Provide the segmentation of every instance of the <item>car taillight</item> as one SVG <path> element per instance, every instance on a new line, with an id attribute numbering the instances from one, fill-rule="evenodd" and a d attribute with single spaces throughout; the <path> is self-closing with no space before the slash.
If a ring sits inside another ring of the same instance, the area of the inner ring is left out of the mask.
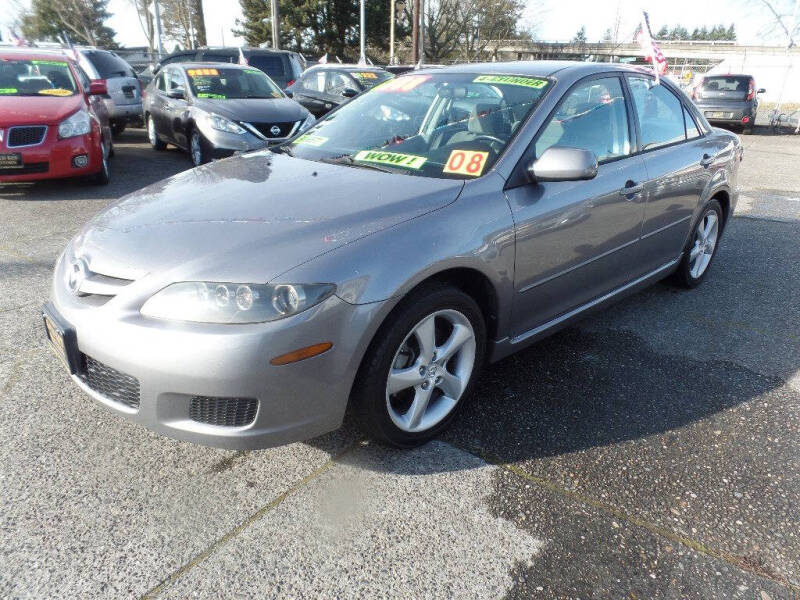
<path id="1" fill-rule="evenodd" d="M 745 99 L 749 101 L 754 99 L 755 95 L 755 86 L 754 81 L 755 80 L 751 79 L 749 81 L 747 97 Z"/>

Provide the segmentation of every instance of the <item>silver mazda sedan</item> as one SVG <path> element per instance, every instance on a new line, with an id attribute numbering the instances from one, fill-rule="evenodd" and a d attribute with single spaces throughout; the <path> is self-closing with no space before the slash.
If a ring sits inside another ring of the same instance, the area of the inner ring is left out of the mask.
<path id="1" fill-rule="evenodd" d="M 70 242 L 56 264 L 51 301 L 43 309 L 46 334 L 78 386 L 115 413 L 172 437 L 226 448 L 259 448 L 310 438 L 339 427 L 349 403 L 369 435 L 400 448 L 421 444 L 447 427 L 464 403 L 484 362 L 500 360 L 594 309 L 668 276 L 683 287 L 696 287 L 707 275 L 724 228 L 736 204 L 736 173 L 743 152 L 735 134 L 710 128 L 688 98 L 668 82 L 657 83 L 648 71 L 607 64 L 519 62 L 465 65 L 407 74 L 375 87 L 283 145 L 198 167 L 129 195 L 102 211 Z"/>

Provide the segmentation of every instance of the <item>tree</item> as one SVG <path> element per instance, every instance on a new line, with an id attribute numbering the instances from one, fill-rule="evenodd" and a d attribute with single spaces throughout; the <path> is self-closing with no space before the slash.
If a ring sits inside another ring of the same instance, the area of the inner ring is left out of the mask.
<path id="1" fill-rule="evenodd" d="M 668 27 L 664 24 L 658 31 L 654 37 L 658 40 L 665 40 L 669 38 L 669 32 Z"/>
<path id="2" fill-rule="evenodd" d="M 576 33 L 572 40 L 573 44 L 585 45 L 587 43 L 586 30 L 585 26 L 582 26 Z"/>
<path id="3" fill-rule="evenodd" d="M 115 48 L 116 44 L 114 40 L 115 32 L 103 23 L 111 16 L 107 9 L 108 0 L 33 0 L 30 12 L 23 16 L 21 27 L 24 37 L 33 40 L 44 40 L 57 41 L 62 32 L 66 32 L 74 43 Z"/>
<path id="4" fill-rule="evenodd" d="M 688 31 L 685 27 L 679 25 L 675 25 L 671 30 L 668 37 L 669 40 L 687 40 L 691 37 Z"/>
<path id="5" fill-rule="evenodd" d="M 760 0 L 759 4 L 763 11 L 769 17 L 770 23 L 765 33 L 769 35 L 780 35 L 789 49 L 800 42 L 800 0 Z M 749 2 L 747 6 L 753 6 Z"/>
<path id="6" fill-rule="evenodd" d="M 145 36 L 147 38 L 149 51 L 153 54 L 156 44 L 155 35 L 154 18 L 151 9 L 153 4 L 152 0 L 130 0 L 136 10 L 140 25 Z"/>
<path id="7" fill-rule="evenodd" d="M 160 11 L 163 33 L 166 38 L 179 42 L 186 48 L 193 48 L 206 45 L 206 33 L 201 0 L 160 0 Z"/>

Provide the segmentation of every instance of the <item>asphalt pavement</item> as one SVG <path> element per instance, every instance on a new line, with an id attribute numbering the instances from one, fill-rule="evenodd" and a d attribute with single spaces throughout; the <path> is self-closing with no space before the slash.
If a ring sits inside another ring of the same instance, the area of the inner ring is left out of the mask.
<path id="1" fill-rule="evenodd" d="M 751 598 L 759 600 L 800 597 L 800 178 L 800 136 L 775 135 L 762 129 L 746 137 L 740 183 L 743 197 L 707 279 L 696 291 L 682 291 L 660 283 L 486 370 L 471 403 L 442 438 L 414 451 L 394 451 L 368 443 L 352 425 L 312 441 L 261 451 L 231 453 L 162 438 L 105 411 L 76 388 L 45 344 L 38 306 L 48 297 L 53 261 L 78 228 L 109 201 L 191 166 L 187 155 L 171 150 L 155 154 L 141 130 L 127 130 L 117 142 L 110 186 L 101 188 L 67 181 L 0 187 L 0 598 L 282 597 L 295 598 Z"/>

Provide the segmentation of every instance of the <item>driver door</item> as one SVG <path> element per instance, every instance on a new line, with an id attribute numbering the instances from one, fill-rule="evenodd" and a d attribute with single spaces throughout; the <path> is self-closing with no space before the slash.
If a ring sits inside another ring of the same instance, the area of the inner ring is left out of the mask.
<path id="1" fill-rule="evenodd" d="M 590 181 L 564 181 L 525 183 L 506 191 L 516 225 L 515 301 L 513 311 L 514 336 L 520 336 L 590 302 L 641 275 L 638 247 L 645 207 L 643 189 L 646 173 L 642 158 L 633 154 L 634 136 L 621 78 L 607 75 L 585 79 L 566 93 L 555 112 L 540 130 L 518 168 L 525 168 L 551 146 L 567 146 L 591 150 L 597 156 L 599 165 L 597 176 Z"/>

